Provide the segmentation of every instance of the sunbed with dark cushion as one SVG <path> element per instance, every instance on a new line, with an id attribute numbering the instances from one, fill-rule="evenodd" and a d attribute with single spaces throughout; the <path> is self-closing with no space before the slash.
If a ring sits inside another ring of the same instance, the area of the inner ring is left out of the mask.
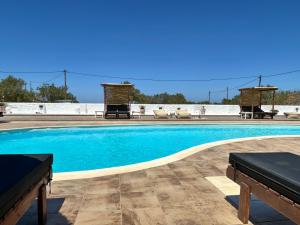
<path id="1" fill-rule="evenodd" d="M 288 206 L 281 208 L 283 206 L 284 202 L 282 204 L 281 200 L 286 200 L 285 202 L 289 202 L 291 206 L 293 206 L 291 211 L 295 210 L 300 203 L 300 156 L 291 153 L 283 152 L 272 153 L 231 153 L 229 157 L 229 163 L 232 164 L 228 167 L 227 176 L 240 184 L 242 183 L 247 186 L 250 192 L 252 192 L 260 197 L 273 207 L 282 212 L 287 216 L 289 216 L 289 210 L 287 210 Z M 295 218 L 291 218 L 296 222 L 300 221 L 300 215 Z M 275 208 L 280 205 L 281 207 Z M 244 199 L 245 195 L 242 199 Z"/>
<path id="2" fill-rule="evenodd" d="M 107 118 L 111 115 L 115 116 L 115 118 L 119 118 L 120 115 L 126 115 L 127 118 L 130 118 L 130 109 L 129 105 L 125 104 L 109 104 L 111 105 L 107 105 L 106 108 L 105 117 Z"/>
<path id="3" fill-rule="evenodd" d="M 294 201 L 300 204 L 300 156 L 290 153 L 281 152 L 283 153 L 231 153 L 229 160 L 230 164 L 235 168 L 276 191 Z"/>
<path id="4" fill-rule="evenodd" d="M 12 212 L 12 209 L 17 208 L 16 205 L 23 199 L 25 199 L 26 195 L 35 188 L 39 189 L 41 187 L 35 187 L 38 185 L 42 186 L 46 184 L 50 181 L 52 173 L 51 170 L 53 160 L 53 156 L 50 154 L 36 154 L 34 155 L 0 155 L 0 223 L 5 220 L 8 214 Z M 34 200 L 35 196 L 32 200 Z"/>
<path id="5" fill-rule="evenodd" d="M 262 110 L 259 106 L 254 106 L 253 109 L 253 116 L 256 118 L 260 119 L 264 119 L 266 115 L 272 119 L 273 119 L 273 117 L 277 115 L 278 111 L 266 112 Z M 252 112 L 252 106 L 241 106 L 241 112 Z"/>

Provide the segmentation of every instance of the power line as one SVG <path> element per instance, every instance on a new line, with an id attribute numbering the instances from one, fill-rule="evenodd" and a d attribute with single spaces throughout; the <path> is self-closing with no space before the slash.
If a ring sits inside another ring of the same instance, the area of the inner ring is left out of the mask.
<path id="1" fill-rule="evenodd" d="M 129 77 L 117 76 L 113 76 L 97 74 L 85 73 L 70 71 L 69 72 L 70 74 L 74 74 L 77 75 L 95 77 L 108 78 L 126 80 L 147 81 L 160 82 L 202 82 L 217 81 L 221 81 L 236 80 L 241 79 L 252 78 L 256 76 L 245 76 L 235 77 L 219 78 L 201 79 L 163 79 L 145 78 Z"/>
<path id="2" fill-rule="evenodd" d="M 261 86 L 262 76 L 261 74 L 258 78 L 259 81 L 258 86 L 260 87 Z"/>
<path id="3" fill-rule="evenodd" d="M 300 72 L 300 70 L 294 70 L 290 71 L 281 73 L 266 75 L 264 75 L 256 76 L 256 78 L 247 82 L 234 87 L 227 89 L 229 90 L 225 89 L 213 91 L 210 92 L 213 93 L 222 93 L 233 90 L 236 90 L 245 86 L 254 82 L 257 82 L 258 79 L 259 83 L 259 87 L 261 84 L 261 79 L 264 77 L 270 77 L 281 76 L 293 73 Z"/>
<path id="4" fill-rule="evenodd" d="M 289 71 L 280 73 L 267 75 L 263 75 L 262 77 L 269 77 L 282 76 L 298 72 L 300 72 L 300 69 L 296 69 L 296 70 Z"/>
<path id="5" fill-rule="evenodd" d="M 251 80 L 245 83 L 243 83 L 237 86 L 231 88 L 227 87 L 225 88 L 227 89 L 213 91 L 209 91 L 209 103 L 211 100 L 211 94 L 220 93 L 226 93 L 226 99 L 229 99 L 229 91 L 233 90 L 237 90 L 241 88 L 254 82 L 257 82 L 258 78 L 258 77 L 256 78 Z"/>
<path id="6" fill-rule="evenodd" d="M 68 71 L 68 73 L 76 75 L 86 76 L 93 77 L 109 78 L 113 79 L 130 80 L 144 81 L 163 82 L 199 82 L 220 81 L 224 81 L 251 78 L 255 76 L 248 76 L 232 77 L 220 78 L 200 79 L 162 79 L 146 78 L 142 78 L 122 76 L 114 76 L 98 74 L 90 73 L 84 73 L 72 71 Z M 0 71 L 0 73 L 15 74 L 13 73 L 34 74 L 45 74 L 58 73 L 65 72 L 65 70 L 61 71 L 44 71 L 40 72 L 36 71 Z"/>
<path id="7" fill-rule="evenodd" d="M 243 76 L 235 77 L 231 76 L 231 77 L 220 78 L 200 79 L 162 79 L 144 78 L 130 77 L 116 76 L 112 76 L 99 74 L 89 73 L 84 73 L 72 71 L 68 72 L 75 75 L 88 76 L 94 77 L 109 78 L 115 79 L 130 80 L 148 81 L 161 82 L 200 82 L 219 81 L 223 81 L 234 80 L 252 78 L 257 78 L 257 75 L 247 76 Z M 270 77 L 281 76 L 290 74 L 298 72 L 300 72 L 300 69 L 296 69 L 298 70 L 294 70 L 275 74 L 263 75 L 260 76 L 262 77 Z"/>
<path id="8" fill-rule="evenodd" d="M 58 79 L 58 78 L 62 77 L 62 74 L 58 74 L 60 75 L 57 75 L 53 77 L 48 80 L 42 81 L 31 81 L 32 83 L 39 84 L 46 84 Z"/>
<path id="9" fill-rule="evenodd" d="M 230 88 L 226 87 L 226 98 L 228 101 L 229 97 L 229 89 Z"/>
<path id="10" fill-rule="evenodd" d="M 220 81 L 224 81 L 235 80 L 251 78 L 257 78 L 257 75 L 245 76 L 231 76 L 223 78 L 198 79 L 162 79 L 146 78 L 142 78 L 127 76 L 115 76 L 105 75 L 93 73 L 85 73 L 72 71 L 68 71 L 69 74 L 94 77 L 109 78 L 113 79 L 132 80 L 143 81 L 164 82 L 201 82 Z M 63 70 L 59 70 L 57 71 L 0 71 L 0 73 L 6 73 L 11 74 L 15 73 L 32 74 L 43 74 L 60 73 L 65 71 Z M 288 75 L 293 73 L 300 72 L 300 69 L 295 69 L 297 70 L 293 70 L 280 73 L 265 75 L 261 75 L 262 78 Z"/>
<path id="11" fill-rule="evenodd" d="M 15 74 L 19 73 L 26 74 L 45 74 L 58 73 L 63 71 L 0 71 L 0 73 Z"/>
<path id="12" fill-rule="evenodd" d="M 240 85 L 234 87 L 228 90 L 235 90 L 245 86 L 252 83 L 257 81 L 257 78 L 254 79 Z"/>
<path id="13" fill-rule="evenodd" d="M 52 74 L 64 72 L 62 71 L 0 71 L 0 73 L 13 74 Z M 37 84 L 44 84 L 49 83 L 57 79 L 62 76 L 62 74 L 58 74 L 60 75 L 57 75 L 53 77 L 48 80 L 42 81 L 30 81 L 30 83 Z"/>
<path id="14" fill-rule="evenodd" d="M 236 90 L 247 85 L 252 83 L 256 81 L 257 81 L 258 78 L 254 78 L 256 79 L 253 79 L 245 83 L 243 83 L 237 86 L 235 86 L 231 88 L 227 87 L 226 89 L 211 91 L 211 93 L 224 93 L 232 90 Z"/>
<path id="15" fill-rule="evenodd" d="M 67 98 L 67 88 L 68 90 L 67 85 L 67 71 L 65 68 L 64 73 L 64 89 L 65 101 Z"/>
<path id="16" fill-rule="evenodd" d="M 51 71 L 0 71 L 0 73 L 15 74 L 21 74 L 19 73 L 28 74 L 48 74 L 61 73 L 48 80 L 42 82 L 38 82 L 30 81 L 30 83 L 34 83 L 39 84 L 49 83 L 55 80 L 64 75 L 64 81 L 65 93 L 66 95 L 67 85 L 66 80 L 67 76 L 67 72 L 70 74 L 83 76 L 96 77 L 116 79 L 129 80 L 143 81 L 164 82 L 201 82 L 222 81 L 237 80 L 241 79 L 254 78 L 247 82 L 237 86 L 230 88 L 226 87 L 226 89 L 221 90 L 209 91 L 209 100 L 212 93 L 222 93 L 226 92 L 226 95 L 228 99 L 228 94 L 230 90 L 235 90 L 245 86 L 258 80 L 260 87 L 262 78 L 266 78 L 279 76 L 283 76 L 295 73 L 300 72 L 300 69 L 293 70 L 274 74 L 262 75 L 258 75 L 233 77 L 233 76 L 221 78 L 199 79 L 163 79 L 145 78 L 141 78 L 125 76 L 114 76 L 106 75 L 91 73 L 84 73 L 72 71 L 63 70 Z"/>

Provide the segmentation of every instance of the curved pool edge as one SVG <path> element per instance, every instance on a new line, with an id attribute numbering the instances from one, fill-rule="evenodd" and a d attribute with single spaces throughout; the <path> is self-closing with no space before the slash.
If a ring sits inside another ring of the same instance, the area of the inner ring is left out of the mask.
<path id="1" fill-rule="evenodd" d="M 144 126 L 167 125 L 221 125 L 219 124 L 226 125 L 266 125 L 279 126 L 283 125 L 290 126 L 300 126 L 300 121 L 289 121 L 286 123 L 288 121 L 270 121 L 266 120 L 262 121 L 253 120 L 241 121 L 212 121 L 208 120 L 190 121 L 164 121 L 159 120 L 157 121 L 146 121 L 132 121 L 132 123 L 123 123 L 122 121 L 115 123 L 106 123 L 84 124 L 67 124 L 69 123 L 58 125 L 54 125 L 48 124 L 44 125 L 24 126 L 20 127 L 2 128 L 0 126 L 0 132 L 15 131 L 19 131 L 31 129 L 41 129 L 54 128 L 52 129 L 59 128 L 74 128 L 79 127 L 77 128 L 86 127 L 104 127 L 127 126 Z"/>
<path id="2" fill-rule="evenodd" d="M 61 172 L 53 174 L 53 181 L 58 181 L 71 180 L 92 178 L 127 173 L 152 168 L 165 165 L 169 163 L 175 162 L 197 153 L 209 148 L 231 143 L 247 141 L 254 140 L 259 140 L 277 138 L 291 138 L 296 137 L 300 138 L 300 135 L 273 135 L 271 136 L 261 136 L 241 138 L 237 138 L 219 141 L 212 142 L 194 146 L 189 148 L 165 157 L 140 163 L 132 164 L 124 166 L 115 167 L 100 169 L 91 170 L 87 170 L 72 172 Z"/>

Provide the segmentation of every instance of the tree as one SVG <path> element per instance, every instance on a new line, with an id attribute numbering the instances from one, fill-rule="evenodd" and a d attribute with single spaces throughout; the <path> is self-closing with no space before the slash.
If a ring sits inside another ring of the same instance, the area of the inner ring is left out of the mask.
<path id="1" fill-rule="evenodd" d="M 197 102 L 197 104 L 211 104 L 208 100 L 204 100 L 204 101 Z"/>
<path id="2" fill-rule="evenodd" d="M 40 101 L 47 102 L 55 102 L 61 100 L 65 100 L 65 96 L 66 98 L 66 99 L 71 101 L 74 102 L 78 102 L 76 98 L 72 93 L 68 92 L 67 93 L 66 97 L 65 94 L 65 88 L 64 86 L 60 86 L 58 87 L 53 84 L 49 85 L 50 84 L 43 84 L 37 88 L 38 92 L 37 95 Z"/>
<path id="3" fill-rule="evenodd" d="M 16 78 L 10 75 L 0 81 L 0 91 L 1 97 L 3 101 L 10 102 L 24 102 L 33 101 L 35 95 L 32 91 L 28 92 L 25 88 L 25 81 L 21 79 Z"/>
<path id="4" fill-rule="evenodd" d="M 37 88 L 37 91 L 31 90 L 26 90 L 25 85 L 26 87 L 26 83 L 23 79 L 12 77 L 14 76 L 10 75 L 0 81 L 0 101 L 11 102 L 30 102 L 37 101 L 50 102 L 54 102 L 58 100 L 65 100 L 65 87 L 58 87 L 53 84 L 49 85 L 48 84 L 44 84 Z M 71 93 L 67 91 L 67 100 L 71 100 L 73 102 L 77 102 L 76 97 Z"/>
<path id="5" fill-rule="evenodd" d="M 237 95 L 235 96 L 231 99 L 226 99 L 224 98 L 221 103 L 223 104 L 232 105 L 239 105 L 240 103 L 240 95 Z"/>
<path id="6" fill-rule="evenodd" d="M 150 97 L 150 103 L 155 104 L 187 104 L 188 102 L 183 94 L 179 93 L 173 94 L 169 94 L 165 92 L 165 93 L 156 94 Z"/>
<path id="7" fill-rule="evenodd" d="M 275 95 L 275 104 L 282 105 L 299 105 L 300 103 L 300 91 L 278 91 Z M 271 104 L 272 102 L 272 93 L 270 92 L 263 92 L 262 99 L 262 104 Z"/>
<path id="8" fill-rule="evenodd" d="M 185 97 L 182 93 L 170 94 L 169 94 L 166 92 L 153 95 L 146 95 L 139 90 L 140 89 L 133 88 L 132 93 L 132 100 L 134 103 L 147 104 L 185 104 L 192 103 L 194 102 L 187 101 Z M 123 84 L 130 84 L 130 82 L 126 81 L 124 81 Z"/>

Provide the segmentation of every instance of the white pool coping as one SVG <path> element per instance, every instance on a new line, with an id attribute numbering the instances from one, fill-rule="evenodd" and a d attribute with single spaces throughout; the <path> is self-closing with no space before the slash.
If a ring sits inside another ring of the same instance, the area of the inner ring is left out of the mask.
<path id="1" fill-rule="evenodd" d="M 120 174 L 142 170 L 160 166 L 180 160 L 199 152 L 205 150 L 209 148 L 231 143 L 253 140 L 259 140 L 275 138 L 291 138 L 295 137 L 300 138 L 300 135 L 275 135 L 271 136 L 262 136 L 242 138 L 238 138 L 220 141 L 217 141 L 199 145 L 189 148 L 168 156 L 161 158 L 145 162 L 123 166 L 107 168 L 102 169 L 88 170 L 72 172 L 62 172 L 53 174 L 53 180 L 56 181 L 70 180 L 79 179 L 93 178 L 98 177 L 111 175 Z"/>

